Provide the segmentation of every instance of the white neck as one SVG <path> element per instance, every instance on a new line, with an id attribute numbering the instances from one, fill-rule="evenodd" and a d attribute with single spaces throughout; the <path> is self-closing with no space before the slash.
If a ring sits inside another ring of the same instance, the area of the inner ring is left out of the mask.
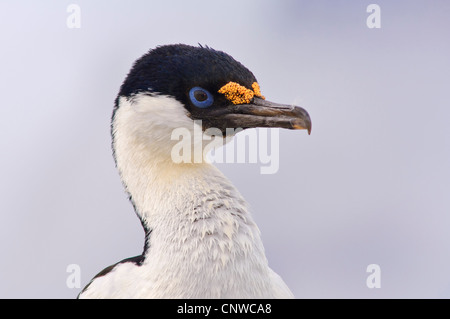
<path id="1" fill-rule="evenodd" d="M 153 287 L 148 292 L 144 286 L 141 290 L 151 297 L 207 298 L 212 297 L 274 297 L 273 278 L 274 274 L 268 266 L 259 232 L 247 208 L 246 202 L 230 182 L 217 168 L 205 162 L 197 164 L 176 164 L 171 159 L 170 154 L 171 140 L 167 131 L 164 137 L 152 115 L 142 118 L 143 110 L 151 109 L 153 113 L 158 112 L 158 107 L 165 107 L 163 112 L 181 120 L 173 125 L 193 126 L 189 117 L 173 114 L 185 108 L 175 108 L 173 98 L 164 106 L 160 97 L 156 107 L 154 97 L 144 97 L 137 102 L 131 103 L 123 97 L 120 101 L 120 106 L 116 112 L 113 125 L 115 155 L 119 171 L 124 184 L 145 227 L 152 231 L 147 243 L 148 247 L 141 273 L 142 281 Z M 167 129 L 167 121 L 162 121 L 159 125 Z M 154 288 L 167 286 L 166 290 Z"/>

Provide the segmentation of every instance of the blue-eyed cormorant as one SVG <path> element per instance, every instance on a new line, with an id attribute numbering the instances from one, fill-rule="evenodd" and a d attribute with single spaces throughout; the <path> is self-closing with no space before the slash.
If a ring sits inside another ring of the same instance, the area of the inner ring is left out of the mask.
<path id="1" fill-rule="evenodd" d="M 179 162 L 173 160 L 173 146 L 180 141 L 172 138 L 172 131 L 183 127 L 193 133 L 196 127 L 207 134 L 212 127 L 226 138 L 227 128 L 275 127 L 311 130 L 311 121 L 307 112 L 300 107 L 276 104 L 268 101 L 261 94 L 257 80 L 249 70 L 226 53 L 202 46 L 197 47 L 177 44 L 161 46 L 153 49 L 136 61 L 122 85 L 114 106 L 111 127 L 114 159 L 124 186 L 145 231 L 145 243 L 142 255 L 126 259 L 103 270 L 80 293 L 79 298 L 289 298 L 293 296 L 286 284 L 268 265 L 259 231 L 242 196 L 227 178 L 214 166 L 206 161 Z"/>

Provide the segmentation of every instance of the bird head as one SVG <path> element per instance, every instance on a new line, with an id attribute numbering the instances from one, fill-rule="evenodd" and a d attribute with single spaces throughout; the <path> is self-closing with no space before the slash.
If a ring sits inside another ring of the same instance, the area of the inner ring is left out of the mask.
<path id="1" fill-rule="evenodd" d="M 239 128 L 270 127 L 277 127 L 289 129 L 304 129 L 311 133 L 311 120 L 306 110 L 297 106 L 277 104 L 266 100 L 253 73 L 228 54 L 206 47 L 197 47 L 178 44 L 161 46 L 151 50 L 136 61 L 122 85 L 114 108 L 112 126 L 113 139 L 124 128 L 136 139 L 145 144 L 154 144 L 159 141 L 158 151 L 170 149 L 173 145 L 169 140 L 174 129 L 183 127 L 191 131 L 199 124 L 204 133 L 213 127 L 223 133 L 223 137 Z"/>

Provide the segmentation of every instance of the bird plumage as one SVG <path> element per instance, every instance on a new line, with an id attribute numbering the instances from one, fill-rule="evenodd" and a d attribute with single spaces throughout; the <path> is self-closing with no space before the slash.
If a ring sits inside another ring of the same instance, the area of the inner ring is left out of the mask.
<path id="1" fill-rule="evenodd" d="M 237 83 L 251 89 L 256 80 L 252 73 L 228 54 L 205 47 L 194 47 L 183 45 L 171 45 L 152 50 L 137 61 L 128 75 L 120 90 L 114 109 L 111 128 L 115 161 L 126 191 L 145 230 L 145 247 L 142 255 L 124 260 L 106 269 L 94 278 L 80 294 L 79 298 L 292 298 L 292 293 L 280 277 L 269 268 L 258 228 L 243 197 L 227 178 L 213 165 L 205 161 L 198 163 L 175 163 L 171 158 L 172 149 L 178 141 L 170 138 L 173 130 L 182 127 L 193 133 L 196 128 L 203 130 L 221 122 L 228 114 L 222 115 L 225 109 L 232 115 L 239 109 L 217 91 L 229 82 Z M 191 87 L 202 87 L 215 99 L 210 109 L 197 109 L 188 94 Z M 310 116 L 290 114 L 302 111 L 286 108 L 276 121 L 286 123 L 286 116 L 291 121 L 300 119 L 302 127 L 310 130 Z M 203 120 L 202 125 L 193 120 Z"/>

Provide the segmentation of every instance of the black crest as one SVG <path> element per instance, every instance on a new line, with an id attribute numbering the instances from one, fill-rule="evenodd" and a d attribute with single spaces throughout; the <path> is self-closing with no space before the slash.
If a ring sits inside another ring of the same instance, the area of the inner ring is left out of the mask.
<path id="1" fill-rule="evenodd" d="M 231 81 L 236 82 L 250 89 L 253 82 L 257 82 L 254 75 L 244 66 L 226 53 L 202 46 L 197 47 L 181 44 L 160 46 L 151 50 L 136 61 L 121 87 L 119 96 L 133 96 L 134 94 L 146 92 L 172 96 L 189 108 L 188 92 L 193 87 L 200 86 L 215 94 L 224 85 Z"/>

